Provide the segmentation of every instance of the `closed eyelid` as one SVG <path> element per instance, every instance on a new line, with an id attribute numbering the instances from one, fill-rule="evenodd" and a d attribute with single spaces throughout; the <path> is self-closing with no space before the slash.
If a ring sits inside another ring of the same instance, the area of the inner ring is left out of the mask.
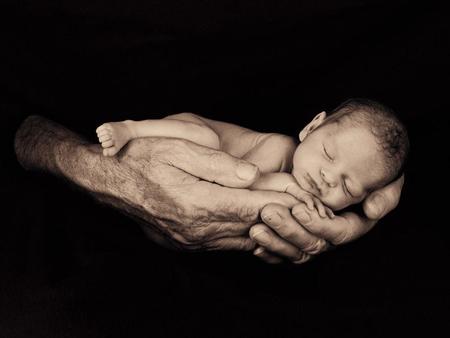
<path id="1" fill-rule="evenodd" d="M 348 194 L 350 197 L 354 198 L 356 196 L 353 196 L 353 195 L 349 190 L 345 182 L 345 180 L 342 184 L 343 188 L 347 195 Z"/>
<path id="2" fill-rule="evenodd" d="M 332 160 L 333 160 L 333 157 L 330 155 L 325 146 L 325 144 L 323 144 L 323 148 L 324 152 L 329 159 Z"/>

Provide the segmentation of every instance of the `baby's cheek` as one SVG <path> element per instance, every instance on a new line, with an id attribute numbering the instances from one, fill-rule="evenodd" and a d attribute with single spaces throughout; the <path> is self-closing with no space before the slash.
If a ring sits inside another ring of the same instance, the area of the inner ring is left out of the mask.
<path id="1" fill-rule="evenodd" d="M 321 201 L 334 211 L 337 211 L 342 209 L 348 206 L 352 203 L 351 199 L 350 199 L 344 195 L 339 193 L 332 193 L 334 194 L 330 194 L 325 198 Z"/>

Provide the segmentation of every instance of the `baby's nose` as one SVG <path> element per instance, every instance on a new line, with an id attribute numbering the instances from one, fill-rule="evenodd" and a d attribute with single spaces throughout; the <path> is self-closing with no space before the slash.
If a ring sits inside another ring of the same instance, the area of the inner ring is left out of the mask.
<path id="1" fill-rule="evenodd" d="M 333 188 L 337 186 L 337 180 L 336 180 L 334 175 L 329 171 L 327 169 L 327 171 L 322 168 L 320 171 L 320 174 L 323 180 L 329 187 Z"/>

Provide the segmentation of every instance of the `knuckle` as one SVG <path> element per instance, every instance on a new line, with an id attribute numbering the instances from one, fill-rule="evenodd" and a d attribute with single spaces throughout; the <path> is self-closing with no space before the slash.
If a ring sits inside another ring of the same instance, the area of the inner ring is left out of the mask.
<path id="1" fill-rule="evenodd" d="M 192 251 L 197 250 L 201 247 L 201 242 L 199 241 L 191 235 L 190 231 L 185 229 L 184 227 L 180 227 L 178 223 L 173 221 L 165 220 L 155 220 L 154 224 L 156 223 L 161 231 L 167 235 L 172 243 L 178 248 L 180 249 Z"/>
<path id="2" fill-rule="evenodd" d="M 210 151 L 208 155 L 208 163 L 210 171 L 215 172 L 220 170 L 220 169 L 223 165 L 223 157 L 221 153 L 214 151 Z"/>
<path id="3" fill-rule="evenodd" d="M 256 245 L 256 243 L 251 240 L 247 239 L 245 240 L 240 240 L 240 241 L 236 243 L 236 249 L 240 250 L 241 251 L 250 251 L 254 249 Z"/>
<path id="4" fill-rule="evenodd" d="M 344 231 L 340 231 L 335 237 L 331 239 L 331 243 L 334 245 L 340 245 L 345 243 L 349 241 L 352 237 L 351 233 L 349 232 Z"/>
<path id="5" fill-rule="evenodd" d="M 294 215 L 298 213 L 300 213 L 306 211 L 306 205 L 303 203 L 299 203 L 297 204 L 292 208 L 292 212 Z"/>
<path id="6" fill-rule="evenodd" d="M 238 216 L 239 220 L 246 222 L 251 222 L 256 221 L 259 215 L 259 210 L 249 207 L 242 207 L 238 209 Z"/>
<path id="7" fill-rule="evenodd" d="M 296 219 L 300 221 L 302 225 L 309 225 L 311 222 L 312 221 L 308 211 L 306 205 L 302 203 L 298 203 L 300 204 L 295 205 L 293 209 L 292 210 L 292 214 Z"/>
<path id="8" fill-rule="evenodd" d="M 266 212 L 269 214 L 272 214 L 278 210 L 279 206 L 279 204 L 275 203 L 270 203 L 268 204 L 267 204 L 262 208 L 261 213 Z"/>
<path id="9" fill-rule="evenodd" d="M 187 249 L 189 249 L 194 250 L 199 248 L 204 242 L 203 238 L 200 234 L 199 236 L 197 229 L 194 229 L 190 227 L 188 227 L 180 233 L 179 234 L 176 238 L 177 241 L 181 244 Z"/>
<path id="10" fill-rule="evenodd" d="M 289 227 L 287 226 L 283 228 L 281 232 L 282 237 L 287 240 L 291 240 L 295 238 L 296 236 L 296 230 L 291 227 Z"/>
<path id="11" fill-rule="evenodd" d="M 322 240 L 318 240 L 312 241 L 305 246 L 303 250 L 309 254 L 314 255 L 318 254 L 325 250 L 326 246 L 327 246 L 326 241 Z"/>
<path id="12" fill-rule="evenodd" d="M 292 262 L 295 264 L 302 264 L 310 260 L 311 256 L 303 252 L 300 252 L 298 258 L 295 258 Z"/>

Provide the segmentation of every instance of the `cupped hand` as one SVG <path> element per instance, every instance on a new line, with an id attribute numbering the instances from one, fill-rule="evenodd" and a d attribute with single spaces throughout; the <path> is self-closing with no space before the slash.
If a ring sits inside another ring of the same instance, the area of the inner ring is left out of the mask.
<path id="1" fill-rule="evenodd" d="M 225 153 L 179 139 L 162 139 L 148 138 L 133 141 L 121 156 L 120 161 L 132 166 L 132 170 L 144 175 L 145 196 L 140 204 L 152 218 L 149 223 L 156 224 L 157 230 L 178 247 L 183 249 L 204 250 L 251 250 L 255 245 L 248 235 L 249 228 L 258 221 L 261 209 L 267 204 L 276 201 L 287 207 L 291 207 L 298 201 L 288 194 L 266 191 L 251 191 L 243 188 L 252 184 L 258 177 L 258 170 L 254 165 L 231 156 Z"/>
<path id="2" fill-rule="evenodd" d="M 261 217 L 264 223 L 255 224 L 250 230 L 250 237 L 260 245 L 253 253 L 268 263 L 279 263 L 286 259 L 296 263 L 303 263 L 309 260 L 314 256 L 326 250 L 331 246 L 341 245 L 357 239 L 367 233 L 378 221 L 395 208 L 399 202 L 404 181 L 404 174 L 399 179 L 371 193 L 363 202 L 364 217 L 353 212 L 345 212 L 338 214 L 333 218 L 321 217 L 315 212 L 311 212 L 304 203 L 299 203 L 290 210 L 285 206 L 273 203 L 266 205 L 261 212 Z"/>
<path id="3" fill-rule="evenodd" d="M 252 250 L 255 244 L 248 236 L 249 228 L 259 220 L 260 210 L 269 203 L 276 203 L 292 208 L 298 201 L 289 194 L 270 191 L 251 191 L 247 189 L 258 177 L 258 170 L 254 165 L 219 151 L 197 145 L 191 142 L 179 139 L 161 138 L 142 138 L 131 141 L 116 157 L 104 157 L 100 145 L 91 145 L 85 139 L 51 120 L 38 116 L 29 116 L 16 132 L 15 147 L 17 158 L 25 169 L 45 171 L 64 178 L 91 194 L 94 198 L 119 210 L 141 223 L 148 236 L 160 244 L 186 250 Z"/>

